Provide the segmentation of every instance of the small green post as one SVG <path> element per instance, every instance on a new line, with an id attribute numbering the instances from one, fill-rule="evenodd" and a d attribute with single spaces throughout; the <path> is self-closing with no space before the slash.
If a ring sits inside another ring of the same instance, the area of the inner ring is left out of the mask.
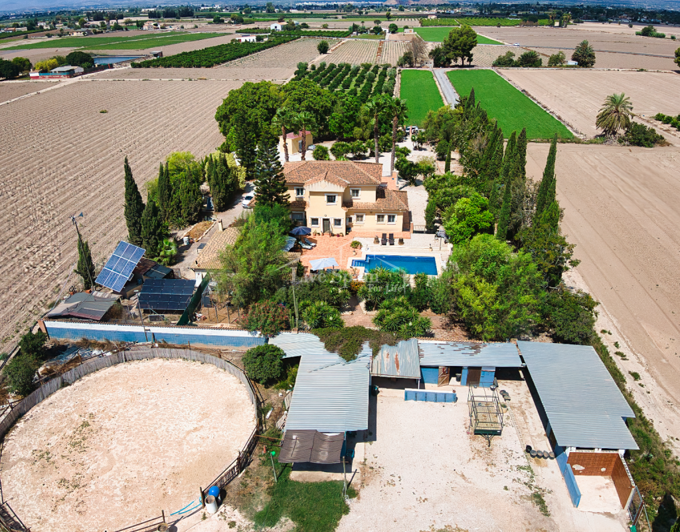
<path id="1" fill-rule="evenodd" d="M 275 466 L 273 459 L 276 453 L 276 451 L 271 451 L 270 453 L 270 457 L 272 465 L 274 477 L 276 484 L 278 481 Z"/>

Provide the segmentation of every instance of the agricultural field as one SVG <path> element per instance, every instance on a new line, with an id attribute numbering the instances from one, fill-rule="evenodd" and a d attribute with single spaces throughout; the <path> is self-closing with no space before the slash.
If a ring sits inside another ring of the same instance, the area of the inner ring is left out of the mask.
<path id="1" fill-rule="evenodd" d="M 341 63 L 349 63 L 353 65 L 359 65 L 363 63 L 375 63 L 377 58 L 378 42 L 370 40 L 363 41 L 350 39 L 346 41 L 340 46 L 321 60 L 328 62 Z"/>
<path id="2" fill-rule="evenodd" d="M 657 70 L 676 70 L 677 66 L 672 57 L 661 57 L 638 54 L 622 53 L 615 53 L 598 51 L 596 54 L 596 61 L 595 68 L 600 69 L 634 69 Z M 562 51 L 567 59 L 570 59 L 574 49 L 565 47 L 559 48 L 549 48 L 531 47 L 531 49 L 539 53 L 542 57 L 544 66 L 547 66 L 549 58 L 552 55 Z M 519 49 L 515 48 L 514 52 L 518 55 L 527 50 L 523 48 Z"/>
<path id="3" fill-rule="evenodd" d="M 429 111 L 431 110 L 435 111 L 444 105 L 444 103 L 431 71 L 419 70 L 402 70 L 401 74 L 400 97 L 405 100 L 408 106 L 409 112 L 407 123 L 414 125 L 421 126 Z"/>
<path id="4" fill-rule="evenodd" d="M 4 50 L 24 50 L 54 48 L 72 48 L 92 50 L 139 50 L 174 44 L 201 40 L 223 36 L 223 33 L 201 33 L 179 32 L 170 32 L 156 35 L 142 35 L 129 37 L 124 35 L 101 37 L 96 36 L 51 38 L 32 43 L 6 48 Z"/>
<path id="5" fill-rule="evenodd" d="M 480 67 L 492 67 L 493 63 L 499 56 L 504 55 L 509 51 L 513 52 L 517 56 L 524 50 L 520 50 L 516 47 L 502 45 L 497 45 L 493 46 L 478 46 L 473 49 L 473 65 Z M 547 64 L 547 58 L 543 57 L 544 64 Z"/>
<path id="6" fill-rule="evenodd" d="M 415 32 L 419 34 L 426 42 L 443 42 L 453 28 L 449 27 L 445 27 L 425 27 L 415 28 Z M 477 39 L 478 44 L 485 44 L 498 45 L 502 43 L 488 38 L 478 34 Z"/>
<path id="7" fill-rule="evenodd" d="M 490 117 L 496 118 L 507 139 L 513 131 L 519 132 L 526 126 L 528 139 L 550 139 L 556 132 L 560 138 L 573 138 L 572 133 L 559 121 L 493 71 L 489 70 L 469 70 L 467 71 L 449 71 L 447 75 L 459 95 L 467 96 L 474 87 L 477 100 L 487 112 Z"/>
<path id="8" fill-rule="evenodd" d="M 674 115 L 680 114 L 680 78 L 676 74 L 648 72 L 580 70 L 566 70 L 562 71 L 546 70 L 504 69 L 501 74 L 521 88 L 575 129 L 589 137 L 594 137 L 598 132 L 595 127 L 595 118 L 606 96 L 613 93 L 624 93 L 629 96 L 639 119 L 647 120 L 659 112 Z M 680 144 L 677 131 L 660 131 L 670 142 Z M 658 122 L 651 123 L 658 127 Z"/>
<path id="9" fill-rule="evenodd" d="M 601 305 L 597 310 L 609 323 L 602 323 L 606 329 L 617 328 L 619 333 L 610 338 L 627 342 L 633 352 L 624 348 L 629 360 L 616 361 L 626 375 L 631 370 L 643 373 L 642 386 L 631 385 L 648 417 L 653 419 L 664 440 L 678 436 L 678 420 L 677 399 L 680 395 L 680 326 L 678 322 L 680 303 L 680 253 L 680 233 L 676 230 L 680 223 L 680 183 L 680 149 L 676 147 L 646 148 L 619 146 L 560 144 L 557 151 L 556 167 L 558 199 L 564 211 L 563 230 L 569 241 L 576 244 L 575 255 L 581 262 L 576 271 L 583 279 L 588 290 Z M 535 180 L 541 179 L 549 146 L 530 142 L 527 155 L 527 176 Z M 647 89 L 659 87 L 658 75 L 646 83 Z M 566 93 L 563 100 L 573 102 L 571 95 Z M 675 111 L 680 111 L 676 96 Z"/>
<path id="10" fill-rule="evenodd" d="M 390 40 L 384 42 L 380 62 L 382 64 L 389 64 L 396 67 L 398 59 L 409 49 L 409 43 L 404 41 L 388 41 Z"/>
<path id="11" fill-rule="evenodd" d="M 375 65 L 371 66 L 367 64 L 361 67 L 345 63 L 337 64 L 332 63 L 328 65 L 321 64 L 319 68 L 312 70 L 296 70 L 296 79 L 308 79 L 315 82 L 320 86 L 334 92 L 339 91 L 358 97 L 361 102 L 367 101 L 373 96 L 384 93 L 393 93 L 396 82 L 397 69 L 386 66 Z"/>
<path id="12" fill-rule="evenodd" d="M 241 82 L 195 81 L 170 82 L 162 81 L 134 82 L 89 81 L 82 79 L 0 107 L 0 160 L 4 173 L 0 185 L 0 222 L 9 229 L 5 241 L 5 259 L 0 265 L 4 288 L 0 301 L 0 351 L 4 351 L 56 298 L 62 288 L 74 283 L 72 271 L 77 260 L 76 237 L 69 217 L 82 211 L 81 233 L 90 243 L 94 260 L 100 267 L 126 232 L 123 210 L 123 159 L 127 155 L 139 186 L 157 176 L 159 163 L 172 151 L 190 151 L 199 158 L 211 152 L 224 141 L 214 118 L 215 111 L 230 90 L 241 86 Z"/>
<path id="13" fill-rule="evenodd" d="M 54 86 L 60 82 L 56 82 L 49 83 L 33 81 L 19 82 L 9 82 L 5 81 L 5 82 L 0 83 L 0 103 L 6 102 L 13 99 L 35 92 L 43 90 Z"/>

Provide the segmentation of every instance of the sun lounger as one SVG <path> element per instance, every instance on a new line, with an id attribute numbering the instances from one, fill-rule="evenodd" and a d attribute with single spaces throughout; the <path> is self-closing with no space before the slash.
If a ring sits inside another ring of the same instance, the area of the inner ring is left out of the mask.
<path id="1" fill-rule="evenodd" d="M 301 242 L 309 246 L 314 247 L 316 246 L 316 243 L 313 242 L 304 237 L 301 240 Z"/>
<path id="2" fill-rule="evenodd" d="M 302 249 L 309 250 L 313 249 L 313 246 L 308 244 L 303 241 L 300 241 L 299 243 L 302 248 Z"/>
<path id="3" fill-rule="evenodd" d="M 389 245 L 395 245 L 394 235 L 391 232 L 389 235 Z"/>
<path id="4" fill-rule="evenodd" d="M 387 237 L 386 233 L 383 233 L 382 236 L 381 241 L 381 245 L 385 246 L 386 244 L 387 246 Z"/>

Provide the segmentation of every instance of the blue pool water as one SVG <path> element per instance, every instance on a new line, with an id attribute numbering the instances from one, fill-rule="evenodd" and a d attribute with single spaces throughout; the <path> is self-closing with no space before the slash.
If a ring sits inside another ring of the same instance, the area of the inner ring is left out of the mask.
<path id="1" fill-rule="evenodd" d="M 114 64 L 122 62 L 140 58 L 142 56 L 101 56 L 94 58 L 95 65 L 106 64 Z"/>
<path id="2" fill-rule="evenodd" d="M 378 255 L 368 254 L 365 260 L 356 259 L 352 261 L 352 266 L 357 267 L 364 267 L 366 272 L 380 267 L 390 270 L 404 269 L 408 274 L 424 273 L 428 275 L 437 275 L 437 269 L 435 257 L 404 256 L 386 255 Z"/>

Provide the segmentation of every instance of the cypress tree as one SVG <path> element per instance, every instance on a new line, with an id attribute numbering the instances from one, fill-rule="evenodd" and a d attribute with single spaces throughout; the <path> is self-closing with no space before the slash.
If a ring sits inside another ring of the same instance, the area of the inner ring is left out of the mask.
<path id="1" fill-rule="evenodd" d="M 161 218 L 159 209 L 154 201 L 149 201 L 144 210 L 141 221 L 141 225 L 142 247 L 146 250 L 146 254 L 149 258 L 154 259 L 159 256 L 163 240 L 167 233 L 166 226 Z"/>
<path id="2" fill-rule="evenodd" d="M 141 229 L 141 220 L 144 210 L 144 204 L 136 183 L 133 178 L 130 166 L 126 157 L 124 162 L 125 182 L 125 199 L 124 214 L 128 231 L 128 239 L 130 243 L 138 246 L 142 244 Z"/>
<path id="3" fill-rule="evenodd" d="M 551 144 L 542 180 L 538 190 L 535 217 L 540 217 L 543 212 L 555 199 L 556 189 L 555 168 L 557 136 L 556 133 Z"/>
<path id="4" fill-rule="evenodd" d="M 266 144 L 263 140 L 258 146 L 255 174 L 256 193 L 255 198 L 257 204 L 270 206 L 276 204 L 289 205 L 289 197 L 277 147 L 275 143 Z"/>
<path id="5" fill-rule="evenodd" d="M 499 197 L 500 188 L 503 183 L 502 178 L 502 171 L 504 155 L 504 140 L 501 129 L 499 129 L 500 136 L 494 157 L 493 163 L 489 169 L 489 180 L 490 184 L 489 201 L 491 211 L 497 213 L 499 204 L 501 200 Z"/>
<path id="6" fill-rule="evenodd" d="M 209 158 L 206 167 L 206 173 L 208 182 L 216 211 L 223 211 L 228 209 L 232 197 L 238 186 L 238 178 L 234 174 L 228 164 L 227 158 L 224 153 L 218 153 Z"/>
<path id="7" fill-rule="evenodd" d="M 181 209 L 179 218 L 183 220 L 183 225 L 187 225 L 195 223 L 199 221 L 201 211 L 203 203 L 203 197 L 200 188 L 200 177 L 192 174 L 192 170 L 188 167 L 186 173 L 183 177 L 180 187 L 179 193 Z"/>
<path id="8" fill-rule="evenodd" d="M 77 267 L 74 271 L 81 277 L 83 281 L 84 289 L 87 290 L 94 288 L 95 272 L 95 267 L 91 255 L 89 244 L 83 240 L 79 232 L 78 233 L 78 258 Z"/>
<path id="9" fill-rule="evenodd" d="M 469 96 L 466 103 L 466 107 L 467 109 L 471 109 L 475 107 L 476 102 L 475 101 L 475 95 L 474 88 L 472 88 Z"/>
<path id="10" fill-rule="evenodd" d="M 172 207 L 172 194 L 173 196 L 172 187 L 170 181 L 168 166 L 166 162 L 165 168 L 161 162 L 159 170 L 158 187 L 158 206 L 161 214 L 161 218 L 166 222 L 169 222 L 172 217 L 171 209 Z"/>
<path id="11" fill-rule="evenodd" d="M 554 233 L 558 232 L 559 229 L 560 213 L 559 205 L 557 201 L 552 201 L 544 210 L 540 217 L 539 223 L 541 227 L 546 229 Z"/>
<path id="12" fill-rule="evenodd" d="M 526 128 L 523 128 L 517 140 L 516 148 L 517 154 L 517 159 L 516 163 L 518 168 L 518 175 L 520 179 L 524 182 L 526 181 L 526 163 L 527 141 Z"/>
<path id="13" fill-rule="evenodd" d="M 511 185 L 508 181 L 505 185 L 503 197 L 503 201 L 500 213 L 496 234 L 496 238 L 501 241 L 506 241 L 511 217 L 512 198 L 511 191 Z"/>

